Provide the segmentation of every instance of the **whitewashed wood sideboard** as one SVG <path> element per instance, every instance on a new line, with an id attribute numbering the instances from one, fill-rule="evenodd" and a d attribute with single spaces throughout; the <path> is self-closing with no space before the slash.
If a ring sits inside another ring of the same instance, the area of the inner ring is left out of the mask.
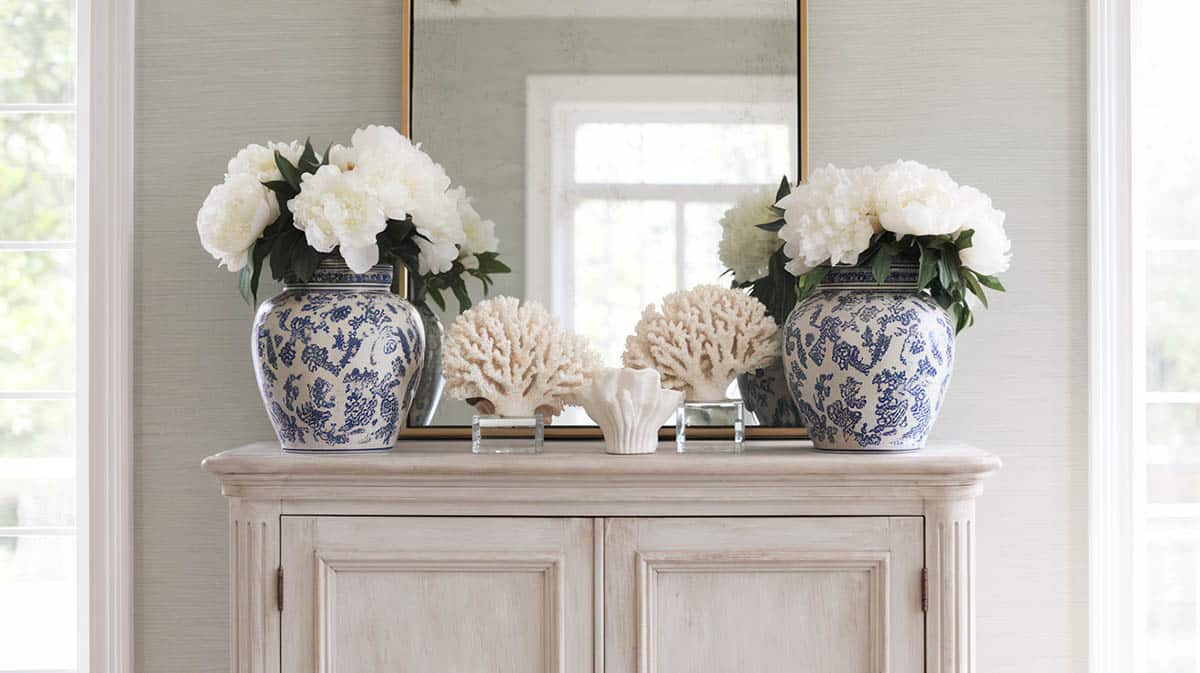
<path id="1" fill-rule="evenodd" d="M 961 673 L 974 672 L 974 503 L 984 479 L 1000 467 L 995 456 L 964 445 L 944 445 L 901 455 L 838 455 L 776 444 L 754 445 L 743 455 L 683 455 L 609 456 L 592 443 L 550 443 L 545 454 L 529 456 L 472 455 L 462 442 L 422 442 L 384 454 L 341 456 L 287 455 L 271 445 L 254 445 L 212 456 L 204 462 L 230 501 L 231 671 L 243 673 Z"/>

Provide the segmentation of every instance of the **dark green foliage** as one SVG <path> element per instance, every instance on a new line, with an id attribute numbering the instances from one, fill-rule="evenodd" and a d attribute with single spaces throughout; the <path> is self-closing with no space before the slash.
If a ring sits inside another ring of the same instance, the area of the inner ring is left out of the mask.
<path id="1" fill-rule="evenodd" d="M 962 264 L 959 252 L 972 246 L 973 230 L 967 230 L 955 235 L 921 236 L 904 236 L 897 238 L 893 232 L 883 232 L 875 234 L 868 249 L 859 256 L 858 265 L 870 265 L 875 281 L 883 283 L 896 260 L 918 263 L 918 289 L 928 294 L 949 313 L 958 332 L 973 324 L 974 318 L 966 297 L 968 293 L 973 294 L 987 308 L 988 302 L 984 287 L 997 291 L 1005 291 L 1000 282 L 993 277 L 979 274 Z M 830 268 L 827 263 L 799 276 L 797 301 L 803 300 L 814 292 Z"/>
<path id="2" fill-rule="evenodd" d="M 491 275 L 511 272 L 511 268 L 499 260 L 496 251 L 477 254 L 478 268 L 466 269 L 458 259 L 449 271 L 434 275 L 428 275 L 422 279 L 421 294 L 414 294 L 414 299 L 420 299 L 422 294 L 431 298 L 440 309 L 445 310 L 446 304 L 442 293 L 448 289 L 456 298 L 460 312 L 467 310 L 473 305 L 466 286 L 466 276 L 474 277 L 481 282 L 485 297 L 489 293 L 492 283 Z"/>
<path id="3" fill-rule="evenodd" d="M 731 284 L 736 288 L 749 288 L 749 294 L 760 301 L 767 308 L 767 314 L 773 318 L 777 324 L 783 324 L 797 301 L 797 283 L 795 278 L 785 270 L 785 266 L 788 260 L 781 247 L 770 257 L 767 275 L 757 280 Z M 756 226 L 766 231 L 777 232 L 785 225 L 784 211 L 773 204 L 770 209 L 774 217 L 771 221 Z M 775 203 L 790 193 L 790 183 L 785 175 L 776 193 Z"/>

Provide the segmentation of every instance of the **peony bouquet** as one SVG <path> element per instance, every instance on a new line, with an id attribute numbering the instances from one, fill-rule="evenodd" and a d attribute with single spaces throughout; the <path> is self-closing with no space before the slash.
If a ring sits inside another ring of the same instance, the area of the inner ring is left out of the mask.
<path id="1" fill-rule="evenodd" d="M 797 279 L 785 268 L 788 260 L 783 251 L 783 242 L 776 233 L 783 224 L 783 211 L 776 207 L 776 203 L 790 192 L 791 186 L 785 176 L 777 190 L 765 187 L 755 189 L 733 207 L 726 211 L 720 221 L 722 235 L 718 250 L 719 259 L 733 277 L 731 287 L 748 289 L 749 294 L 765 305 L 768 315 L 781 326 L 796 303 Z"/>
<path id="2" fill-rule="evenodd" d="M 479 216 L 462 187 L 453 189 L 444 169 L 407 138 L 391 127 L 369 126 L 355 131 L 350 146 L 331 145 L 319 156 L 309 142 L 250 144 L 229 161 L 225 181 L 211 189 L 196 218 L 202 247 L 230 271 L 238 272 L 241 291 L 249 303 L 255 301 L 263 264 L 268 261 L 274 279 L 307 282 L 323 259 L 339 257 L 354 271 L 361 274 L 380 263 L 405 265 L 419 300 L 427 294 L 444 308 L 441 292 L 451 290 L 464 310 L 471 305 L 465 277 L 478 278 L 486 294 L 493 274 L 510 271 L 498 258 L 495 224 Z"/>
<path id="3" fill-rule="evenodd" d="M 839 169 L 831 165 L 813 172 L 807 181 L 790 190 L 785 179 L 772 210 L 777 219 L 759 226 L 763 231 L 776 231 L 783 244 L 784 269 L 797 277 L 796 300 L 801 300 L 814 292 L 832 265 L 869 265 L 877 282 L 883 282 L 896 260 L 906 260 L 919 265 L 918 286 L 948 311 L 959 332 L 974 321 L 967 297 L 973 295 L 986 308 L 988 300 L 984 289 L 1005 290 L 996 275 L 1008 270 L 1011 246 L 1004 229 L 1004 213 L 994 208 L 989 197 L 973 187 L 958 184 L 945 172 L 911 161 L 899 161 L 879 168 Z"/>

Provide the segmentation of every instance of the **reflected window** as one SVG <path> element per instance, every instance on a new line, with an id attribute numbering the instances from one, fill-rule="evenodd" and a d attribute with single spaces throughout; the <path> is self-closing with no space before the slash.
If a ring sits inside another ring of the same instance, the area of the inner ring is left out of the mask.
<path id="1" fill-rule="evenodd" d="M 527 238 L 531 270 L 546 259 L 547 273 L 530 273 L 526 296 L 544 302 L 565 326 L 591 339 L 608 366 L 619 366 L 624 344 L 645 307 L 671 292 L 704 283 L 729 284 L 717 255 L 722 214 L 751 187 L 776 184 L 783 175 L 795 176 L 798 155 L 795 77 L 721 77 L 708 84 L 695 77 L 655 77 L 653 86 L 646 86 L 647 77 L 608 77 L 531 78 L 530 94 L 531 167 L 549 166 L 544 175 L 531 171 Z M 548 157 L 544 165 L 536 160 L 539 149 Z"/>

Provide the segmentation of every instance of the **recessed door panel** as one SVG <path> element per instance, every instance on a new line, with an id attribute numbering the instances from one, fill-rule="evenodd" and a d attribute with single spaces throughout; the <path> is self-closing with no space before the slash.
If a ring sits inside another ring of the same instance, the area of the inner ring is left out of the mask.
<path id="1" fill-rule="evenodd" d="M 920 590 L 923 553 L 921 518 L 613 519 L 606 522 L 606 651 L 607 673 L 882 673 L 915 673 L 923 668 L 923 616 Z"/>
<path id="2" fill-rule="evenodd" d="M 286 673 L 340 673 L 485 671 L 499 673 L 584 673 L 591 670 L 593 638 L 593 540 L 591 519 L 374 518 L 370 517 L 286 517 L 283 524 L 285 582 L 283 668 Z"/>

